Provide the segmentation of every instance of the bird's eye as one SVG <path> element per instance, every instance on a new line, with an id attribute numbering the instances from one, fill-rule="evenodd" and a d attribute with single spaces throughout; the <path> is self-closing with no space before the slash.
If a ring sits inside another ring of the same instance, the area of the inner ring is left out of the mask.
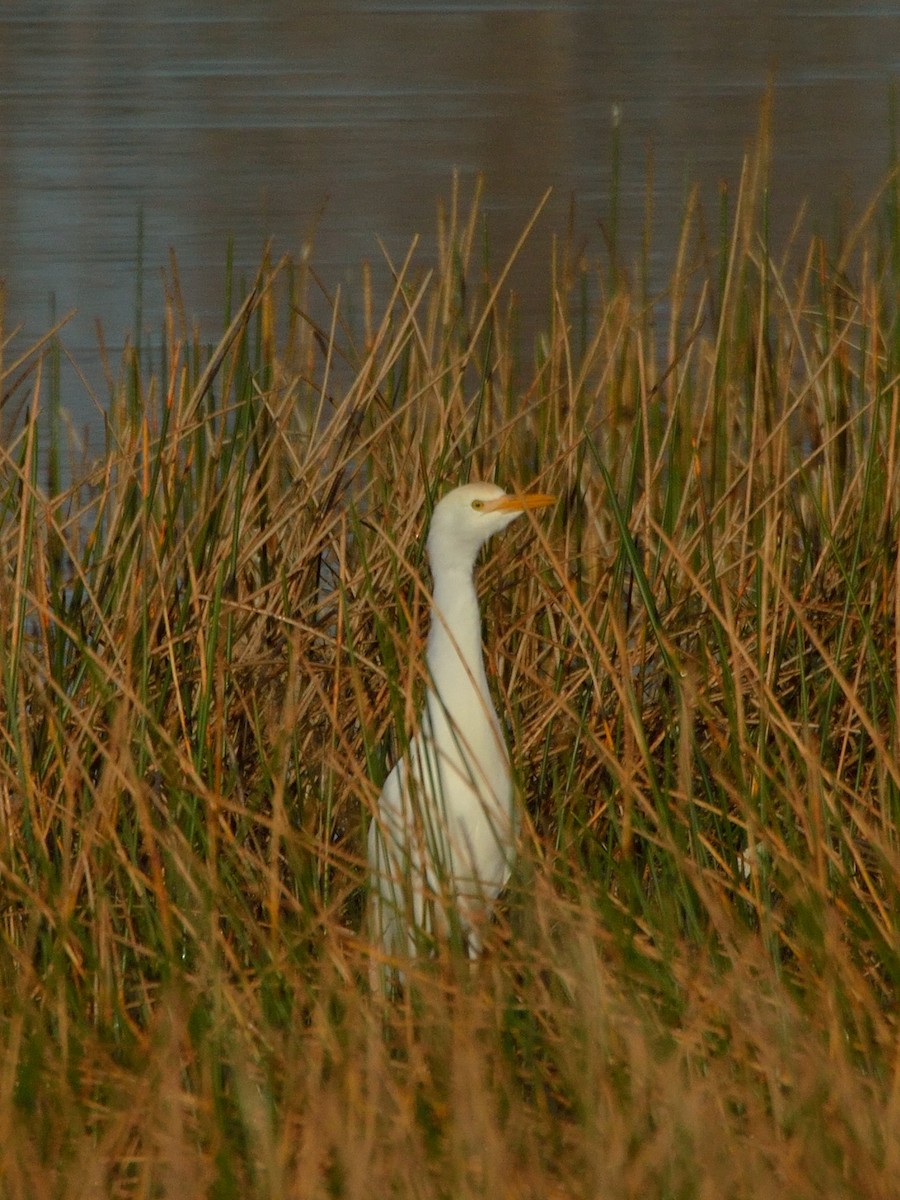
<path id="1" fill-rule="evenodd" d="M 482 510 L 484 507 L 484 501 L 480 500 L 472 500 L 472 508 L 478 511 Z"/>

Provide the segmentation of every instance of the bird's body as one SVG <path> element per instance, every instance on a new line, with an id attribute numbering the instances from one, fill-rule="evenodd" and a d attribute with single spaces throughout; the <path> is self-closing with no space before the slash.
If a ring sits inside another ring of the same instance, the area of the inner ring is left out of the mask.
<path id="1" fill-rule="evenodd" d="M 468 484 L 449 493 L 434 509 L 427 547 L 433 578 L 433 599 L 426 657 L 429 680 L 420 730 L 386 780 L 369 833 L 372 936 L 389 956 L 414 955 L 422 937 L 447 932 L 456 917 L 472 957 L 481 950 L 480 925 L 508 878 L 519 828 L 509 761 L 499 721 L 490 696 L 482 655 L 480 614 L 473 576 L 475 561 L 481 545 L 527 509 L 548 505 L 554 498 L 536 494 L 509 496 L 493 484 Z"/>

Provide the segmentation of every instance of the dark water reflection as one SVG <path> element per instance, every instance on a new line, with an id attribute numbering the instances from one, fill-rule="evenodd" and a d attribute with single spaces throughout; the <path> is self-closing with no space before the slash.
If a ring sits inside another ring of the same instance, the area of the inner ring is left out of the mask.
<path id="1" fill-rule="evenodd" d="M 137 222 L 143 213 L 146 278 L 144 324 L 156 339 L 161 311 L 160 270 L 175 247 L 188 306 L 211 340 L 220 329 L 226 244 L 233 237 L 238 265 L 252 273 L 267 236 L 279 251 L 299 252 L 314 231 L 314 262 L 329 286 L 357 279 L 361 259 L 378 257 L 377 236 L 398 256 L 415 233 L 433 230 L 436 200 L 447 195 L 454 167 L 468 180 L 483 172 L 497 255 L 510 246 L 546 187 L 556 192 L 518 275 L 526 293 L 543 294 L 549 231 L 562 228 L 571 194 L 586 232 L 608 211 L 612 108 L 622 113 L 622 230 L 633 249 L 643 220 L 648 152 L 653 152 L 655 272 L 666 275 L 687 186 L 697 180 L 710 196 L 720 180 L 736 182 L 769 76 L 775 91 L 773 223 L 777 234 L 788 229 L 803 197 L 809 200 L 811 222 L 826 226 L 868 198 L 890 162 L 889 94 L 900 69 L 900 5 L 726 0 L 708 6 L 679 0 L 635 0 L 631 3 L 393 3 L 230 0 L 132 5 L 86 0 L 8 5 L 0 23 L 0 274 L 5 284 L 5 330 L 23 322 L 25 338 L 47 326 L 54 294 L 57 312 L 78 309 L 64 339 L 79 359 L 91 364 L 97 318 L 114 348 L 134 325 Z M 88 421 L 91 407 L 75 387 L 64 398 Z"/>

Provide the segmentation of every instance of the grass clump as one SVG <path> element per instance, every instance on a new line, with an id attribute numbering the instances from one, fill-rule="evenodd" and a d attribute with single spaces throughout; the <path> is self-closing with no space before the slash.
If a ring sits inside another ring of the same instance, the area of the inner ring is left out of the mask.
<path id="1" fill-rule="evenodd" d="M 211 353 L 187 327 L 174 274 L 162 355 L 152 371 L 134 351 L 113 387 L 103 455 L 66 486 L 37 429 L 49 343 L 0 370 L 5 411 L 23 414 L 0 457 L 0 874 L 3 889 L 0 1111 L 5 1196 L 429 1196 L 890 1197 L 897 1177 L 898 794 L 898 243 L 896 183 L 841 245 L 798 235 L 779 259 L 766 243 L 762 185 L 749 167 L 733 210 L 723 207 L 721 242 L 711 245 L 693 201 L 666 294 L 555 244 L 546 324 L 533 363 L 520 353 L 514 299 L 480 254 L 478 201 L 465 213 L 456 195 L 441 218 L 436 266 L 394 263 L 381 316 L 364 288 L 358 338 L 334 299 L 327 325 L 309 319 L 309 268 L 267 260 Z M 493 676 L 530 818 L 520 868 L 476 970 L 446 954 L 426 963 L 396 1003 L 369 993 L 362 921 L 364 828 L 401 728 L 415 717 L 428 593 L 420 533 L 442 485 L 480 477 L 559 493 L 555 518 L 496 543 L 480 574 Z"/>

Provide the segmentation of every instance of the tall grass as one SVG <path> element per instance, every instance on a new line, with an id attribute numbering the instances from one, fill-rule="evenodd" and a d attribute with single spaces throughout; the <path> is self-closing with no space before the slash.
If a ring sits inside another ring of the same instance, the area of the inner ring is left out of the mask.
<path id="1" fill-rule="evenodd" d="M 843 243 L 829 246 L 801 230 L 777 257 L 767 242 L 762 171 L 751 163 L 715 244 L 692 200 L 666 294 L 647 298 L 646 281 L 554 246 L 546 323 L 533 358 L 518 342 L 515 300 L 484 254 L 478 198 L 466 209 L 455 191 L 440 218 L 437 265 L 388 264 L 388 301 L 363 288 L 357 338 L 334 300 L 328 325 L 307 318 L 315 281 L 303 264 L 265 261 L 251 289 L 231 295 L 229 330 L 210 353 L 188 329 L 174 272 L 160 365 L 148 375 L 135 349 L 113 389 L 104 455 L 65 489 L 37 436 L 50 342 L 0 369 L 4 404 L 25 414 L 0 458 L 0 878 L 2 882 L 0 1157 L 4 1196 L 387 1196 L 893 1197 L 900 1167 L 898 860 L 898 502 L 900 498 L 900 227 L 896 177 Z M 480 570 L 489 660 L 529 818 L 518 871 L 475 969 L 446 952 L 422 965 L 401 999 L 369 994 L 362 837 L 380 783 L 417 710 L 429 590 L 421 534 L 443 487 L 478 476 L 559 493 L 556 514 L 497 540 Z"/>

